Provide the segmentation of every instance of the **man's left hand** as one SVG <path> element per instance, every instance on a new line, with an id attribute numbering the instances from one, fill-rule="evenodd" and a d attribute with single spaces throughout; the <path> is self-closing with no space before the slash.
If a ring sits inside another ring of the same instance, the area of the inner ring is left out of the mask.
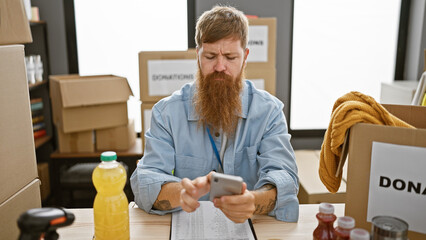
<path id="1" fill-rule="evenodd" d="M 243 183 L 242 195 L 235 195 L 223 196 L 219 198 L 214 198 L 214 206 L 218 208 L 231 220 L 236 223 L 242 223 L 248 219 L 248 218 L 252 217 L 255 211 L 255 198 L 254 194 L 250 191 L 248 191 L 246 183 Z"/>

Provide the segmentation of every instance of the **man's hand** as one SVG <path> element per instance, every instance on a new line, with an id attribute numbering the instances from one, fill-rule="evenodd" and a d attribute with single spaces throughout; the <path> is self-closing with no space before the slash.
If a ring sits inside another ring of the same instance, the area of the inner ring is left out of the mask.
<path id="1" fill-rule="evenodd" d="M 196 178 L 192 181 L 187 178 L 182 179 L 181 184 L 183 189 L 181 190 L 180 197 L 180 204 L 182 209 L 187 212 L 192 212 L 196 210 L 200 205 L 198 199 L 206 194 L 210 191 L 210 187 L 211 173 L 208 174 L 208 175 Z"/>
<path id="2" fill-rule="evenodd" d="M 235 195 L 223 196 L 219 198 L 214 198 L 214 206 L 218 208 L 231 220 L 236 223 L 242 223 L 249 218 L 252 217 L 255 211 L 255 197 L 252 192 L 247 190 L 247 186 L 246 183 L 243 183 L 242 195 Z"/>
<path id="3" fill-rule="evenodd" d="M 276 198 L 276 194 L 277 194 L 275 186 L 267 184 L 258 189 L 254 191 L 248 191 L 246 183 L 243 183 L 243 188 L 242 190 L 243 194 L 239 195 L 222 196 L 222 197 L 214 199 L 214 206 L 218 208 L 231 220 L 236 223 L 242 223 L 249 218 L 250 218 L 255 214 L 266 214 L 274 209 Z"/>

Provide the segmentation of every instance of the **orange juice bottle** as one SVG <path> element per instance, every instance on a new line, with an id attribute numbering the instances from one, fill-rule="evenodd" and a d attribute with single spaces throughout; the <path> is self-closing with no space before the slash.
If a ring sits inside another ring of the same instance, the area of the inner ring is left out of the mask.
<path id="1" fill-rule="evenodd" d="M 128 201 L 126 196 L 123 191 L 127 178 L 126 171 L 122 165 L 116 161 L 117 157 L 115 152 L 110 151 L 101 153 L 101 163 L 94 169 L 92 176 L 92 180 L 97 192 L 94 202 L 93 208 L 94 212 L 95 234 L 95 240 L 112 239 L 117 240 L 126 239 L 130 239 L 129 226 L 129 218 Z"/>

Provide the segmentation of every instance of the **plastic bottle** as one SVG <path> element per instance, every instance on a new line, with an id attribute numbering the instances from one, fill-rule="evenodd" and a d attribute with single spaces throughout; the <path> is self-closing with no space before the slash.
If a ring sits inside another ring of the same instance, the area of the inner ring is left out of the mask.
<path id="1" fill-rule="evenodd" d="M 369 232 L 363 229 L 357 228 L 350 230 L 350 240 L 370 240 L 370 236 Z"/>
<path id="2" fill-rule="evenodd" d="M 313 235 L 313 239 L 316 240 L 330 240 L 334 239 L 334 231 L 333 224 L 336 219 L 336 217 L 334 214 L 334 206 L 328 203 L 321 203 L 319 206 L 319 213 L 316 214 L 316 218 L 318 219 L 318 225 L 316 229 L 314 230 Z"/>
<path id="3" fill-rule="evenodd" d="M 41 60 L 41 56 L 40 55 L 36 55 L 34 58 L 35 74 L 35 80 L 36 82 L 40 82 L 43 81 L 43 64 Z"/>
<path id="4" fill-rule="evenodd" d="M 28 61 L 26 66 L 27 68 L 27 80 L 29 84 L 34 84 L 36 82 L 35 79 L 35 71 L 34 56 L 32 55 L 28 57 Z"/>
<path id="5" fill-rule="evenodd" d="M 129 218 L 128 201 L 126 196 L 123 191 L 127 178 L 126 171 L 122 165 L 116 161 L 117 157 L 115 152 L 108 151 L 101 154 L 101 163 L 94 169 L 92 176 L 92 180 L 97 192 L 94 202 L 93 211 L 94 209 L 95 237 L 96 240 L 111 239 L 117 240 L 126 239 L 130 239 L 129 226 Z"/>
<path id="6" fill-rule="evenodd" d="M 350 236 L 350 232 L 355 226 L 355 222 L 354 218 L 347 216 L 343 216 L 345 217 L 339 217 L 337 221 L 337 226 L 335 229 L 335 234 L 336 240 L 349 240 Z"/>

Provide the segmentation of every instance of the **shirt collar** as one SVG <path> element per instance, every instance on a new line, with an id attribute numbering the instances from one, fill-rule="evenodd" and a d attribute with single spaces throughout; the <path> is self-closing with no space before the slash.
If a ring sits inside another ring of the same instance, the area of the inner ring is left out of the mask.
<path id="1" fill-rule="evenodd" d="M 196 112 L 195 107 L 193 103 L 193 99 L 195 94 L 196 88 L 196 82 L 191 86 L 189 100 L 187 104 L 189 104 L 188 110 L 189 108 L 188 117 L 188 121 L 197 121 L 199 120 L 199 116 Z M 243 80 L 243 90 L 241 94 L 242 104 L 242 112 L 240 116 L 241 118 L 245 119 L 247 118 L 248 108 L 248 85 Z"/>

